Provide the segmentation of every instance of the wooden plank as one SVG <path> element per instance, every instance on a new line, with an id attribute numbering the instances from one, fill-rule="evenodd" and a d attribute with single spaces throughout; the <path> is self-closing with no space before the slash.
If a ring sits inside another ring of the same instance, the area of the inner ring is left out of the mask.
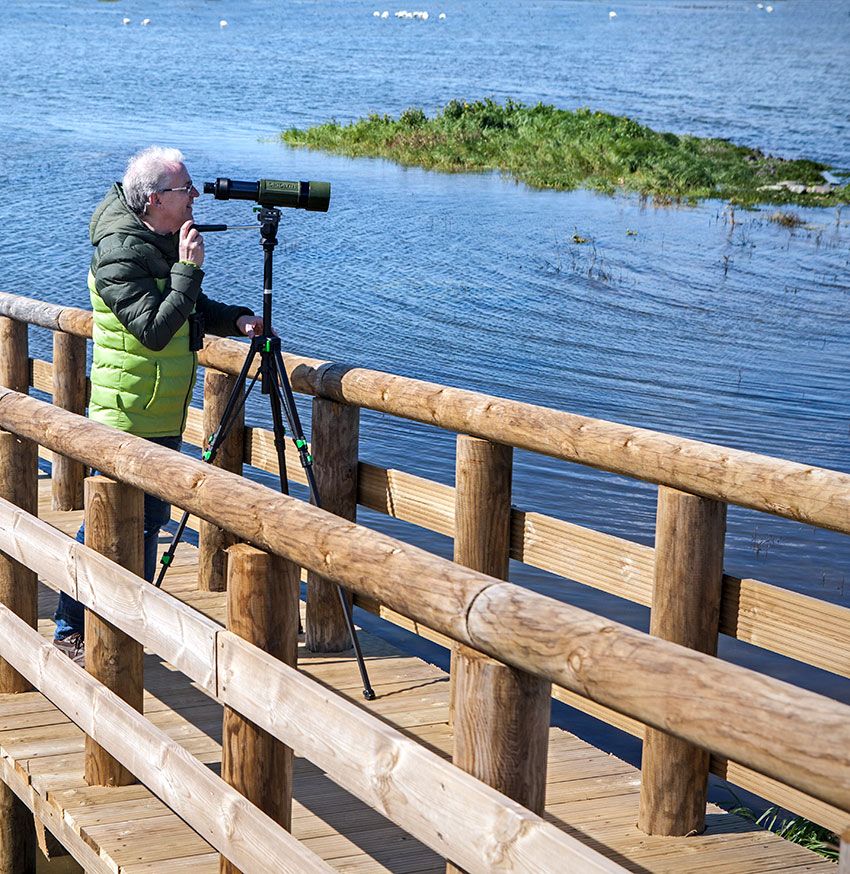
<path id="1" fill-rule="evenodd" d="M 247 873 L 265 874 L 273 865 L 282 871 L 303 872 L 329 872 L 329 867 L 213 774 L 182 748 L 60 653 L 8 610 L 0 605 L 0 650 L 24 676 L 73 718 L 81 728 L 124 764 L 211 844 Z"/>
<path id="2" fill-rule="evenodd" d="M 48 524 L 19 510 L 7 502 L 0 500 L 0 541 L 3 549 L 119 628 L 132 635 L 208 689 L 214 689 L 215 636 L 220 627 L 123 568 L 116 565 L 94 551 L 71 540 Z"/>
<path id="3" fill-rule="evenodd" d="M 568 836 L 550 828 L 545 822 L 480 782 L 453 767 L 356 706 L 322 690 L 298 672 L 277 661 L 226 631 L 219 636 L 219 697 L 327 771 L 335 781 L 445 857 L 471 872 L 489 872 L 491 858 L 507 860 L 516 871 L 538 871 L 570 859 L 587 871 L 620 870 L 617 866 Z M 333 744 L 323 739 L 325 725 L 335 725 Z M 483 836 L 484 845 L 470 846 L 469 833 Z"/>
<path id="4" fill-rule="evenodd" d="M 9 761 L 6 757 L 0 756 L 0 778 L 33 812 L 44 825 L 72 854 L 76 860 L 85 867 L 87 874 L 117 874 L 116 869 L 101 858 L 76 832 L 64 819 L 61 808 L 51 803 L 29 785 L 26 780 Z"/>

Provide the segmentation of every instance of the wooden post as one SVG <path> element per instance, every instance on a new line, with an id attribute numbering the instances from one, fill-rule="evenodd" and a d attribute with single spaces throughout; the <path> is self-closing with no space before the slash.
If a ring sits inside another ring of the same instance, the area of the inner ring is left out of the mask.
<path id="1" fill-rule="evenodd" d="M 0 781 L 0 874 L 36 874 L 36 852 L 37 846 L 33 815 L 27 807 L 4 782 Z"/>
<path id="2" fill-rule="evenodd" d="M 4 316 L 0 316 L 0 385 L 6 386 L 24 394 L 28 393 L 31 379 L 28 351 L 28 324 Z"/>
<path id="3" fill-rule="evenodd" d="M 710 655 L 716 655 L 721 595 L 726 514 L 726 504 L 664 487 L 659 487 L 656 528 L 655 572 L 650 634 Z M 709 762 L 709 752 L 659 730 L 647 727 L 643 747 L 641 796 L 638 826 L 651 835 L 678 836 L 700 833 L 704 830 Z"/>
<path id="4" fill-rule="evenodd" d="M 224 591 L 227 583 L 227 549 L 238 541 L 235 535 L 202 519 L 199 528 L 199 554 L 198 589 L 208 591 Z M 204 383 L 204 399 L 203 422 L 205 444 L 220 425 L 227 401 L 236 382 L 235 377 L 207 367 Z M 226 439 L 219 448 L 213 465 L 228 471 L 241 474 L 242 470 L 244 446 L 244 407 L 241 407 Z"/>
<path id="5" fill-rule="evenodd" d="M 31 441 L 22 439 L 7 431 L 0 431 L 0 497 L 15 504 L 34 516 L 38 514 L 37 473 L 37 446 Z M 9 608 L 33 628 L 37 627 L 37 574 L 17 561 L 0 552 L 0 602 Z M 15 693 L 31 691 L 31 684 L 0 657 L 0 693 Z"/>
<path id="6" fill-rule="evenodd" d="M 5 783 L 0 780 L 0 874 L 34 874 L 36 867 L 36 834 L 33 815 L 26 806 Z M 0 497 L 14 503 L 33 515 L 37 515 L 37 447 L 33 442 L 21 439 L 8 432 L 0 431 Z M 37 575 L 28 568 L 0 552 L 0 602 L 33 627 L 37 628 Z M 24 677 L 16 671 L 4 660 L 0 658 L 0 694 L 28 692 L 32 687 Z"/>
<path id="7" fill-rule="evenodd" d="M 86 412 L 86 342 L 85 338 L 57 331 L 53 335 L 53 404 L 82 416 Z M 57 510 L 74 510 L 83 508 L 83 484 L 85 469 L 81 463 L 67 457 L 54 453 L 52 464 L 52 509 Z"/>
<path id="8" fill-rule="evenodd" d="M 352 522 L 356 518 L 359 433 L 359 408 L 345 405 L 316 397 L 313 402 L 312 437 L 312 451 L 315 457 L 314 469 L 321 505 L 326 510 Z M 310 571 L 307 584 L 306 647 L 311 652 L 336 652 L 348 649 L 352 645 L 345 623 L 337 586 Z M 353 599 L 347 594 L 348 604 Z"/>
<path id="9" fill-rule="evenodd" d="M 485 656 L 466 646 L 456 645 L 452 654 L 452 667 L 455 744 L 453 761 L 457 766 L 537 813 L 544 808 L 551 690 L 551 683 Z M 457 442 L 455 561 L 500 579 L 508 579 L 510 537 L 512 451 L 510 447 L 459 434 Z M 447 872 L 460 870 L 449 862 Z"/>
<path id="10" fill-rule="evenodd" d="M 240 542 L 228 549 L 227 624 L 229 630 L 293 667 L 297 666 L 300 572 L 298 565 Z M 222 738 L 222 778 L 283 827 L 291 831 L 292 771 L 292 750 L 270 734 L 225 705 Z M 238 874 L 239 869 L 221 856 L 220 874 Z"/>
<path id="11" fill-rule="evenodd" d="M 85 544 L 141 577 L 143 573 L 143 492 L 103 476 L 96 476 L 85 479 Z M 86 668 L 89 673 L 139 712 L 143 712 L 143 645 L 87 608 L 85 614 L 85 646 Z M 117 760 L 90 738 L 86 736 L 85 779 L 89 785 L 121 786 L 133 784 L 136 778 Z"/>

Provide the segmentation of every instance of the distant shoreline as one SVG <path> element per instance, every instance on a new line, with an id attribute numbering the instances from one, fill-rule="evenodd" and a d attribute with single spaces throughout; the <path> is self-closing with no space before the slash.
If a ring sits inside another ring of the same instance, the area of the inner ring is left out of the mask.
<path id="1" fill-rule="evenodd" d="M 662 205 L 718 198 L 746 206 L 774 204 L 826 207 L 850 203 L 850 184 L 836 185 L 826 182 L 822 173 L 835 169 L 821 163 L 804 159 L 786 160 L 723 140 L 657 132 L 626 117 L 583 109 L 570 111 L 543 104 L 531 106 L 509 100 L 503 105 L 488 99 L 470 103 L 454 100 L 432 119 L 417 107 L 406 109 L 398 118 L 375 114 L 344 126 L 334 121 L 304 130 L 292 128 L 279 135 L 286 144 L 355 157 L 383 157 L 403 164 L 447 172 L 476 172 L 497 170 L 534 188 L 564 190 L 583 188 L 611 194 L 621 191 L 643 195 Z"/>

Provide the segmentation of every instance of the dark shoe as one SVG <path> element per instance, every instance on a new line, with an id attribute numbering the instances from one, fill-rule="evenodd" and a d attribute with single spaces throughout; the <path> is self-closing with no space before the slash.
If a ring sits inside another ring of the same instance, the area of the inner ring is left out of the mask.
<path id="1" fill-rule="evenodd" d="M 79 632 L 74 632 L 59 640 L 54 639 L 53 646 L 66 655 L 81 667 L 85 667 L 85 647 L 83 635 Z"/>

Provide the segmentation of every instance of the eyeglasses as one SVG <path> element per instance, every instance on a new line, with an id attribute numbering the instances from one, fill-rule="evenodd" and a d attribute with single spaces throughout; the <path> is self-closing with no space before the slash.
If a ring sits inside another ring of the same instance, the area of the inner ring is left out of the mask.
<path id="1" fill-rule="evenodd" d="M 162 193 L 172 191 L 182 192 L 186 194 L 190 194 L 195 188 L 193 183 L 190 179 L 187 184 L 187 185 L 179 187 L 161 189 Z"/>

